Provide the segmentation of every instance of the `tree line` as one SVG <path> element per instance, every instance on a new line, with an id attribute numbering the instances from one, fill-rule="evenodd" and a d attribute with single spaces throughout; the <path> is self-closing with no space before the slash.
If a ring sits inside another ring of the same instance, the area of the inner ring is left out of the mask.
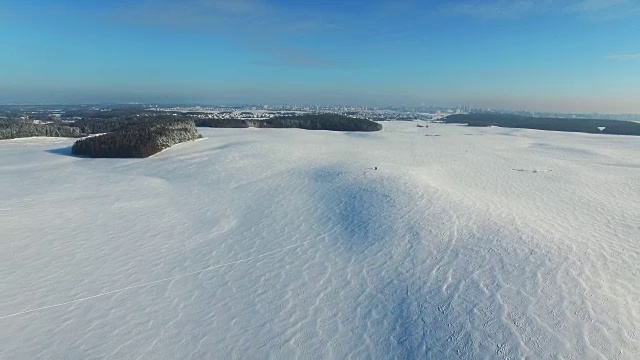
<path id="1" fill-rule="evenodd" d="M 28 137 L 35 137 L 39 136 L 48 137 L 78 137 L 82 136 L 81 130 L 77 127 L 58 124 L 53 123 L 49 124 L 37 124 L 32 122 L 21 120 L 0 120 L 0 140 Z"/>
<path id="2" fill-rule="evenodd" d="M 195 119 L 196 126 L 202 127 L 225 128 L 245 128 L 249 127 L 266 128 L 297 128 L 310 130 L 349 131 L 363 131 L 367 132 L 374 131 L 378 131 L 382 129 L 382 125 L 373 121 L 336 114 L 302 114 L 290 116 L 278 116 L 270 118 L 257 120 L 243 119 Z"/>
<path id="3" fill-rule="evenodd" d="M 640 136 L 640 123 L 628 121 L 595 119 L 559 118 L 543 118 L 510 114 L 494 113 L 472 113 L 468 114 L 459 114 L 451 115 L 445 118 L 443 122 L 450 123 L 466 124 L 470 126 L 482 127 L 495 126 L 509 128 L 521 128 L 553 131 L 572 132 L 603 134 L 628 135 Z"/>
<path id="4" fill-rule="evenodd" d="M 185 114 L 175 115 L 171 114 L 127 109 L 118 109 L 110 111 L 87 110 L 68 112 L 67 115 L 87 115 L 92 117 L 69 120 L 63 120 L 53 117 L 46 118 L 46 123 L 35 123 L 31 120 L 21 119 L 0 119 L 0 140 L 7 139 L 38 136 L 59 137 L 83 137 L 91 135 L 109 133 L 125 128 L 138 125 L 145 126 L 155 123 L 160 124 L 175 121 L 191 121 L 198 127 L 225 128 L 246 128 L 250 127 L 263 128 L 297 128 L 311 130 L 350 131 L 378 131 L 383 128 L 379 123 L 365 119 L 361 119 L 337 114 L 298 114 L 287 116 L 282 115 L 265 119 L 241 119 L 227 118 L 223 119 L 203 118 Z"/>

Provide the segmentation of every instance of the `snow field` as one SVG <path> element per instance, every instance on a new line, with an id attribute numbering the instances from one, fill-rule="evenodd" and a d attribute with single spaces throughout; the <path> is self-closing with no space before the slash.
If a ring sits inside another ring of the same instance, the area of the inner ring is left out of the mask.
<path id="1" fill-rule="evenodd" d="M 67 156 L 72 140 L 35 138 L 0 142 L 0 247 L 0 358 L 513 358 L 634 359 L 640 356 L 640 167 L 638 138 L 434 124 L 418 129 L 414 123 L 388 123 L 377 133 L 343 133 L 289 129 L 199 129 L 207 139 L 178 145 L 149 159 L 84 159 Z"/>

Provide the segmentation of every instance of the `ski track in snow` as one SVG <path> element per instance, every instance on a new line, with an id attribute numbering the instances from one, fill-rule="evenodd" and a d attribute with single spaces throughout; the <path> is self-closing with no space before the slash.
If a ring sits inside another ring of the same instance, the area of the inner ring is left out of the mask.
<path id="1" fill-rule="evenodd" d="M 213 266 L 203 269 L 180 275 L 141 284 L 134 285 L 119 289 L 111 290 L 100 294 L 78 299 L 73 300 L 66 302 L 47 306 L 23 311 L 17 313 L 0 316 L 0 319 L 12 317 L 38 311 L 41 311 L 53 308 L 85 301 L 108 295 L 117 293 L 136 288 L 148 286 L 181 278 L 198 274 L 219 268 L 233 265 L 257 259 L 291 249 L 309 242 L 308 240 L 299 244 L 296 244 L 272 251 L 256 256 L 244 259 L 234 261 L 223 264 Z"/>
<path id="2" fill-rule="evenodd" d="M 67 156 L 72 140 L 34 138 L 0 142 L 0 197 L 4 200 L 0 210 L 0 358 L 382 358 L 499 358 L 636 359 L 640 357 L 640 200 L 640 143 L 638 138 L 433 124 L 428 128 L 416 128 L 414 123 L 388 122 L 380 133 L 357 134 L 287 129 L 201 129 L 205 139 L 176 146 L 149 159 L 84 159 Z"/>

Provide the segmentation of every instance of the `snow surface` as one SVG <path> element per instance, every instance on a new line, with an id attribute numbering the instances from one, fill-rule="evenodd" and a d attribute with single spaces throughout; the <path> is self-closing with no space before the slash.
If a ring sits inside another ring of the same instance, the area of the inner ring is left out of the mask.
<path id="1" fill-rule="evenodd" d="M 640 138 L 436 124 L 423 129 L 410 122 L 385 122 L 382 133 L 347 133 L 285 129 L 200 129 L 206 140 L 181 144 L 148 159 L 88 159 L 69 156 L 72 140 L 37 138 L 0 141 L 0 359 L 54 358 L 59 359 L 114 358 L 493 358 L 640 359 Z"/>

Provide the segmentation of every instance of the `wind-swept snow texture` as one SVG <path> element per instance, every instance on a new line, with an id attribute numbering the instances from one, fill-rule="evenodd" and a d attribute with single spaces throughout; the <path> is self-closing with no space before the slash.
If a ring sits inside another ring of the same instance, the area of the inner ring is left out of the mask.
<path id="1" fill-rule="evenodd" d="M 73 140 L 33 138 L 0 142 L 0 359 L 52 358 L 57 359 L 117 358 L 183 359 L 274 358 L 425 358 L 442 359 L 509 358 L 640 359 L 640 139 L 630 137 L 432 124 L 420 129 L 413 123 L 390 123 L 381 132 L 358 134 L 290 129 L 201 129 L 205 140 L 177 145 L 149 159 L 88 159 L 69 156 Z"/>

